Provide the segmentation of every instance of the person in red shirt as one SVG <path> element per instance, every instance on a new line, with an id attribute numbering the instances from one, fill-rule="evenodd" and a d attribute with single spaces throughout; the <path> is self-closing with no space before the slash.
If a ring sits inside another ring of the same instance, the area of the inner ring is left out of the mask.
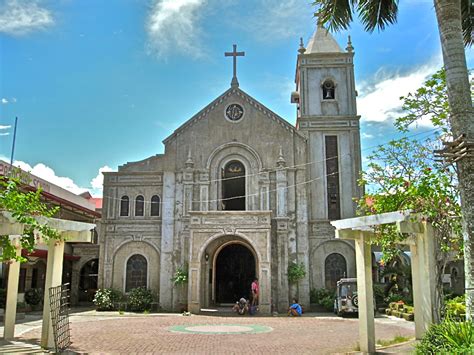
<path id="1" fill-rule="evenodd" d="M 252 301 L 251 305 L 254 306 L 258 305 L 259 289 L 259 287 L 258 278 L 255 278 L 251 285 Z"/>

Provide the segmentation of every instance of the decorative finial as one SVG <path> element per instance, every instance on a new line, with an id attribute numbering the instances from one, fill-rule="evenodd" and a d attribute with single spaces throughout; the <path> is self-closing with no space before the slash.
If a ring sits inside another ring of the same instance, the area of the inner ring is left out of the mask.
<path id="1" fill-rule="evenodd" d="M 353 52 L 354 48 L 352 45 L 351 38 L 350 34 L 348 37 L 348 43 L 346 49 L 349 52 Z"/>
<path id="2" fill-rule="evenodd" d="M 188 152 L 188 157 L 185 163 L 185 167 L 189 169 L 193 168 L 194 166 L 194 162 L 192 158 L 191 151 L 190 147 L 189 149 Z"/>
<path id="3" fill-rule="evenodd" d="M 304 54 L 306 52 L 306 48 L 304 46 L 303 39 L 304 38 L 300 37 L 300 42 L 298 51 L 300 54 Z"/>
<path id="4" fill-rule="evenodd" d="M 282 147 L 281 145 L 279 148 L 279 156 L 277 160 L 277 167 L 282 168 L 286 166 L 286 162 L 283 156 Z"/>
<path id="5" fill-rule="evenodd" d="M 237 46 L 235 43 L 233 46 L 233 52 L 225 52 L 225 56 L 232 56 L 233 58 L 233 77 L 231 83 L 231 87 L 233 88 L 237 88 L 239 87 L 239 83 L 237 77 L 236 71 L 237 61 L 236 62 L 237 56 L 245 56 L 245 52 L 237 52 Z"/>

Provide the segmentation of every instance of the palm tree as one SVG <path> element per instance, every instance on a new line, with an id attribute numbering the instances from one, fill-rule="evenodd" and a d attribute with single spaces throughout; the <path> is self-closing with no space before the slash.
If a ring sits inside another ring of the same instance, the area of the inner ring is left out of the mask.
<path id="1" fill-rule="evenodd" d="M 451 110 L 450 124 L 453 138 L 465 135 L 465 140 L 474 141 L 474 113 L 465 55 L 464 46 L 469 46 L 473 44 L 474 4 L 471 0 L 433 0 L 437 18 L 446 76 L 448 99 Z M 357 14 L 364 26 L 366 31 L 383 30 L 387 26 L 395 23 L 397 19 L 398 7 L 398 0 L 315 0 L 316 14 L 322 24 L 327 24 L 330 30 L 339 30 L 348 28 L 353 19 L 353 15 Z M 471 320 L 474 316 L 474 158 L 468 156 L 456 162 L 458 174 L 463 222 L 464 253 L 465 263 L 465 278 L 467 318 Z"/>

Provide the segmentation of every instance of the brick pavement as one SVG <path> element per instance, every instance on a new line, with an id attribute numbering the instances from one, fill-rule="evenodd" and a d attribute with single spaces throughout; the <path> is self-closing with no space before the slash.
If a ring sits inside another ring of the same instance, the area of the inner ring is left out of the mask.
<path id="1" fill-rule="evenodd" d="M 237 317 L 162 315 L 130 315 L 117 316 L 117 312 L 109 317 L 91 312 L 89 314 L 73 317 L 71 323 L 72 345 L 70 350 L 80 353 L 102 353 L 145 354 L 157 353 L 176 354 L 270 354 L 316 354 L 339 353 L 353 350 L 358 340 L 358 320 L 353 318 L 345 319 L 334 317 L 317 317 L 310 315 L 299 318 L 275 317 Z M 217 325 L 220 324 L 252 325 L 256 324 L 273 328 L 272 332 L 257 334 L 190 334 L 171 332 L 168 327 L 180 325 L 188 326 L 195 325 Z M 395 335 L 414 336 L 414 328 L 413 323 L 379 317 L 376 321 L 376 339 L 392 339 Z M 35 329 L 22 335 L 22 339 L 31 341 L 40 337 L 39 329 Z"/>

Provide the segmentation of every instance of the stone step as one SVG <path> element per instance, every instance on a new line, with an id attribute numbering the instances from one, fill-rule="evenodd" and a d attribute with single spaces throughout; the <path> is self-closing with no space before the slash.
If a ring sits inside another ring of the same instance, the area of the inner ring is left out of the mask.
<path id="1" fill-rule="evenodd" d="M 0 342 L 0 354 L 47 354 L 52 352 L 43 349 L 38 345 L 31 344 L 14 341 L 9 341 L 7 342 Z"/>

